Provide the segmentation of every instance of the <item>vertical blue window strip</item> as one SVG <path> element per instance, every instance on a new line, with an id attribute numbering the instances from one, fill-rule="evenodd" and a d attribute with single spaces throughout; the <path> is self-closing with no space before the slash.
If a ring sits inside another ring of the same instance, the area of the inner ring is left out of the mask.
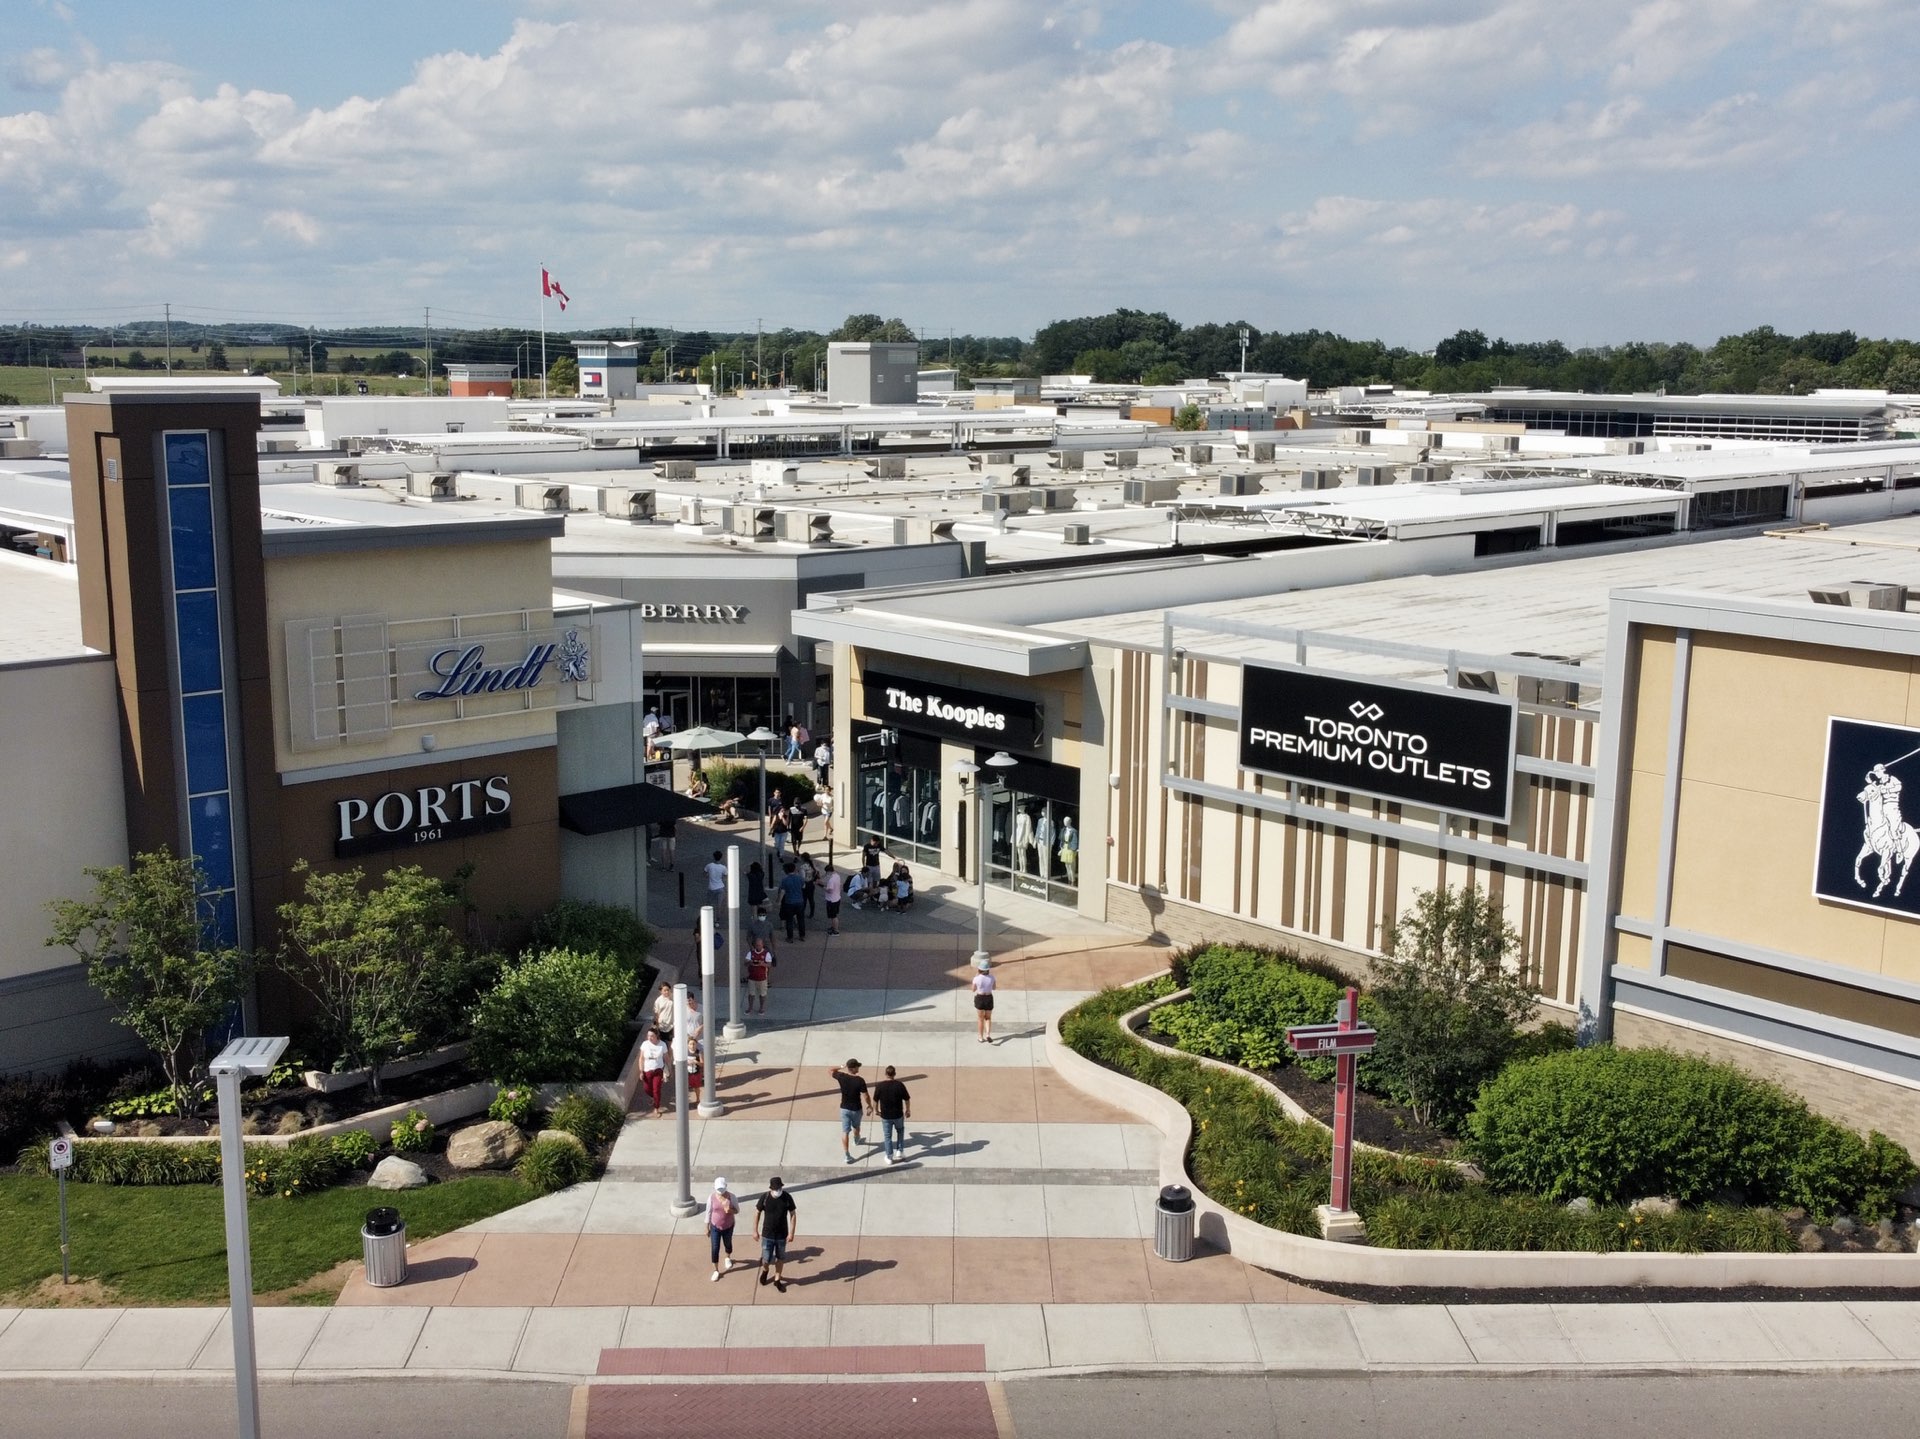
<path id="1" fill-rule="evenodd" d="M 189 843 L 203 873 L 204 933 L 207 944 L 228 947 L 238 944 L 237 869 L 234 841 L 219 583 L 208 436 L 201 432 L 165 435 L 163 443 L 180 705 L 177 717 L 186 771 Z"/>

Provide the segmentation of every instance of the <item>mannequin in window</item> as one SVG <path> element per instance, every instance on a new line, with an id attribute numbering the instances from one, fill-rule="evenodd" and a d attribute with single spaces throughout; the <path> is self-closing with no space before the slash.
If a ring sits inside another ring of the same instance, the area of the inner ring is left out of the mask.
<path id="1" fill-rule="evenodd" d="M 1016 868 L 1027 873 L 1037 872 L 1034 853 L 1035 841 L 1034 815 L 1027 808 L 1018 808 L 1015 813 L 1014 824 L 1014 847 Z"/>
<path id="2" fill-rule="evenodd" d="M 1037 863 L 1036 872 L 1045 877 L 1051 877 L 1055 867 L 1053 849 L 1056 831 L 1050 807 L 1039 812 L 1035 829 L 1035 836 Z"/>
<path id="3" fill-rule="evenodd" d="M 1079 838 L 1073 817 L 1067 814 L 1062 821 L 1058 856 L 1065 873 L 1066 881 L 1069 885 L 1077 886 L 1078 846 Z"/>

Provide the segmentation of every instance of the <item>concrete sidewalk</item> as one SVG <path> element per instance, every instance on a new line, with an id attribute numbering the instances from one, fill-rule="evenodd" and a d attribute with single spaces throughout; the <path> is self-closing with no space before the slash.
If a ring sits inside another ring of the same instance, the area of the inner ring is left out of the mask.
<path id="1" fill-rule="evenodd" d="M 637 1374 L 620 1351 L 782 1349 L 815 1346 L 984 1345 L 985 1375 L 1001 1378 L 1081 1372 L 1166 1370 L 1216 1373 L 1553 1372 L 1821 1371 L 1920 1370 L 1920 1305 L 1899 1302 L 1389 1306 L 1152 1303 L 730 1307 L 703 1306 L 274 1308 L 258 1311 L 258 1359 L 269 1381 L 375 1374 L 575 1380 L 600 1373 L 597 1383 L 703 1383 L 699 1376 Z M 0 1310 L 0 1377 L 101 1375 L 220 1382 L 231 1372 L 231 1342 L 224 1311 L 207 1309 Z"/>

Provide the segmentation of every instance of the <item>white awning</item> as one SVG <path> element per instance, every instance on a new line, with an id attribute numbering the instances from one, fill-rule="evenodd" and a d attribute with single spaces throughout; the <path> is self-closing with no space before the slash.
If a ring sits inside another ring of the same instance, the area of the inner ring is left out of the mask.
<path id="1" fill-rule="evenodd" d="M 778 644 L 707 644 L 642 642 L 642 659 L 645 677 L 650 682 L 663 675 L 777 675 L 784 647 Z"/>

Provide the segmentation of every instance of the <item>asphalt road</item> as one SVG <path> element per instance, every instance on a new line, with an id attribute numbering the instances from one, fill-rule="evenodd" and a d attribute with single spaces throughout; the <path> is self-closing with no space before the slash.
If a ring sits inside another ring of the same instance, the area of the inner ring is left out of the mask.
<path id="1" fill-rule="evenodd" d="M 1612 1439 L 1641 1434 L 1692 1439 L 1754 1439 L 1827 1433 L 1871 1438 L 1911 1434 L 1920 1405 L 1920 1375 L 1707 1375 L 1645 1378 L 1376 1376 L 1347 1378 L 1161 1377 L 1021 1381 L 1005 1386 L 1018 1439 L 1108 1439 L 1112 1436 L 1219 1439 L 1344 1435 L 1405 1439 Z M 564 1385 L 506 1381 L 373 1380 L 267 1385 L 262 1394 L 265 1439 L 480 1439 L 565 1439 L 572 1391 Z M 234 1433 L 231 1390 L 212 1384 L 0 1381 L 0 1434 L 9 1439 L 137 1439 Z M 652 1425 L 643 1439 L 680 1439 Z M 741 1439 L 700 1429 L 701 1439 Z"/>

